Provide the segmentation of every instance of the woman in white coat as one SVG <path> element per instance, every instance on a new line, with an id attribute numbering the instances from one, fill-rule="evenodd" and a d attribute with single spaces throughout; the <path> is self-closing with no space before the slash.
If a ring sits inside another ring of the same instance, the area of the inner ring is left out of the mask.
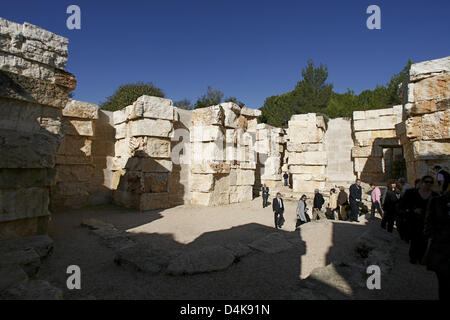
<path id="1" fill-rule="evenodd" d="M 301 225 L 309 221 L 307 211 L 308 209 L 306 203 L 306 199 L 307 199 L 306 195 L 302 195 L 299 200 L 298 202 L 297 211 L 296 209 L 297 216 L 296 229 Z"/>

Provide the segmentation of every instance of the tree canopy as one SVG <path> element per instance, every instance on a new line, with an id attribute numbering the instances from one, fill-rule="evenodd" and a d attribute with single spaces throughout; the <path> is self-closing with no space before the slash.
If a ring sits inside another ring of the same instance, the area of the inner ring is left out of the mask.
<path id="1" fill-rule="evenodd" d="M 268 97 L 261 108 L 262 114 L 260 118 L 261 122 L 270 124 L 276 126 L 287 126 L 287 123 L 293 114 L 297 114 L 313 112 L 320 114 L 330 118 L 343 117 L 351 117 L 353 111 L 386 108 L 401 103 L 401 99 L 398 93 L 399 86 L 407 76 L 412 62 L 410 59 L 406 66 L 398 73 L 393 76 L 387 84 L 383 86 L 379 85 L 373 90 L 364 90 L 358 96 L 350 88 L 343 94 L 333 92 L 333 85 L 326 82 L 328 77 L 327 67 L 321 64 L 316 68 L 313 61 L 309 60 L 306 67 L 302 71 L 302 80 L 298 82 L 295 88 L 290 92 L 276 96 Z"/>
<path id="2" fill-rule="evenodd" d="M 165 97 L 164 93 L 161 89 L 154 86 L 150 81 L 150 83 L 136 82 L 138 83 L 121 85 L 115 92 L 114 94 L 108 97 L 106 101 L 102 103 L 100 107 L 105 110 L 114 111 L 119 110 L 131 104 L 137 100 L 140 96 L 145 95 L 154 96 L 163 98 Z"/>

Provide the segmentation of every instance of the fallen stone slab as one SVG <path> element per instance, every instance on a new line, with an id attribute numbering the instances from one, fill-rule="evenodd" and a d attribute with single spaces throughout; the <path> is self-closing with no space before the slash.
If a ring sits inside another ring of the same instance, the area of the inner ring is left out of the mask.
<path id="1" fill-rule="evenodd" d="M 27 275 L 31 277 L 35 276 L 38 272 L 40 267 L 41 261 L 39 256 L 34 249 L 26 249 L 24 250 L 18 250 L 0 253 L 0 267 L 15 266 L 19 266 L 25 271 Z"/>
<path id="2" fill-rule="evenodd" d="M 0 267 L 0 293 L 8 289 L 22 284 L 26 284 L 28 281 L 28 277 L 24 270 L 20 266 L 16 265 L 8 265 L 6 266 Z"/>
<path id="3" fill-rule="evenodd" d="M 98 219 L 92 218 L 86 218 L 88 219 L 83 219 L 81 223 L 81 226 L 87 227 L 92 230 L 94 230 L 104 228 L 114 228 L 114 226 L 112 224 L 106 223 L 103 221 Z"/>
<path id="4" fill-rule="evenodd" d="M 236 258 L 234 254 L 230 250 L 220 246 L 210 246 L 197 250 L 183 253 L 171 260 L 171 261 L 167 269 L 167 273 L 172 275 L 193 274 L 217 271 L 226 269 L 232 265 Z"/>
<path id="5" fill-rule="evenodd" d="M 254 249 L 262 252 L 271 254 L 281 252 L 293 248 L 293 246 L 282 234 L 278 233 L 272 233 L 268 235 L 249 244 L 250 247 Z"/>
<path id="6" fill-rule="evenodd" d="M 0 299 L 5 300 L 62 300 L 63 298 L 62 290 L 51 285 L 49 282 L 41 280 L 32 280 L 26 284 L 22 284 L 12 288 L 6 290 L 0 294 Z"/>
<path id="7" fill-rule="evenodd" d="M 163 250 L 157 249 L 152 249 L 140 244 L 138 245 L 130 246 L 117 251 L 114 261 L 116 264 L 139 271 L 146 272 L 152 274 L 158 273 L 162 270 L 169 265 L 170 260 L 173 258 L 173 254 Z"/>
<path id="8" fill-rule="evenodd" d="M 38 235 L 36 236 L 19 239 L 7 240 L 0 241 L 0 256 L 2 252 L 33 249 L 38 254 L 41 259 L 48 257 L 52 253 L 53 249 L 53 240 L 49 236 L 45 235 Z"/>
<path id="9" fill-rule="evenodd" d="M 81 223 L 81 225 L 87 227 L 96 235 L 100 237 L 103 244 L 109 248 L 116 250 L 119 250 L 136 245 L 136 243 L 132 240 L 131 240 L 126 232 L 116 229 L 113 225 L 94 218 L 90 218 L 88 219 L 84 219 Z"/>

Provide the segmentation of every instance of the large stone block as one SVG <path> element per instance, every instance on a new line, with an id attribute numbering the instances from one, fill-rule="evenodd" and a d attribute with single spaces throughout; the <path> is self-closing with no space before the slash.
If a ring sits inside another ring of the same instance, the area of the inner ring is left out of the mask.
<path id="1" fill-rule="evenodd" d="M 255 171 L 253 170 L 246 170 L 238 169 L 237 172 L 237 184 L 238 186 L 247 185 L 253 185 L 255 182 Z"/>
<path id="2" fill-rule="evenodd" d="M 416 141 L 412 143 L 414 159 L 426 160 L 445 159 L 448 161 L 450 160 L 450 142 L 426 141 Z"/>
<path id="3" fill-rule="evenodd" d="M 327 165 L 327 153 L 323 151 L 324 152 L 310 152 L 294 153 L 290 153 L 289 156 L 289 165 Z"/>
<path id="4" fill-rule="evenodd" d="M 383 171 L 383 161 L 381 157 L 373 157 L 369 158 L 355 158 L 354 161 L 354 168 L 355 172 L 367 172 L 382 173 Z"/>
<path id="5" fill-rule="evenodd" d="M 213 190 L 214 186 L 214 175 L 212 174 L 192 174 L 190 178 L 190 188 L 192 191 L 199 192 L 210 192 Z"/>
<path id="6" fill-rule="evenodd" d="M 289 166 L 289 172 L 292 174 L 305 174 L 320 175 L 324 175 L 326 170 L 326 167 L 322 165 L 311 166 L 299 165 L 293 165 Z"/>
<path id="7" fill-rule="evenodd" d="M 450 72 L 450 56 L 439 59 L 430 60 L 418 63 L 412 64 L 410 70 L 410 81 L 416 81 L 442 73 L 446 72 Z"/>
<path id="8" fill-rule="evenodd" d="M 191 163 L 198 163 L 204 161 L 225 161 L 226 149 L 224 146 L 223 141 L 222 143 L 218 141 L 219 142 L 207 142 L 205 143 L 201 142 L 197 142 L 191 143 L 191 159 L 192 159 Z"/>
<path id="9" fill-rule="evenodd" d="M 422 120 L 422 140 L 437 140 L 450 139 L 450 109 L 446 109 L 448 110 L 423 115 Z"/>
<path id="10" fill-rule="evenodd" d="M 224 141 L 225 139 L 225 135 L 223 129 L 219 126 L 214 126 L 210 125 L 212 126 L 194 126 L 190 128 L 190 141 L 193 142 L 205 142 Z M 227 135 L 230 135 L 232 133 L 227 130 Z"/>
<path id="11" fill-rule="evenodd" d="M 192 115 L 191 122 L 192 120 L 192 125 L 197 126 L 219 125 L 223 125 L 225 116 L 223 108 L 219 105 L 215 106 L 204 108 L 200 108 L 192 111 Z"/>
<path id="12" fill-rule="evenodd" d="M 71 136 L 67 135 L 69 136 L 65 136 L 58 149 L 57 154 L 60 155 L 72 156 L 85 157 L 90 157 L 92 154 L 92 140 L 84 137 L 75 136 Z"/>
<path id="13" fill-rule="evenodd" d="M 170 158 L 171 154 L 171 144 L 170 140 L 166 139 L 149 137 L 146 140 L 142 151 L 145 155 L 149 157 L 160 158 Z"/>
<path id="14" fill-rule="evenodd" d="M 354 132 L 356 143 L 358 145 L 362 147 L 363 146 L 369 146 L 374 144 L 376 140 L 393 138 L 397 137 L 397 135 L 396 130 L 392 129 L 387 129 L 389 130 L 384 130 L 364 131 Z"/>
<path id="15" fill-rule="evenodd" d="M 293 192 L 304 193 L 313 193 L 315 189 L 323 190 L 325 187 L 325 182 L 323 181 L 305 181 L 301 175 L 294 174 L 292 177 L 293 181 Z"/>
<path id="16" fill-rule="evenodd" d="M 0 127 L 4 129 L 30 133 L 36 132 L 53 134 L 57 135 L 61 135 L 61 111 L 53 107 L 45 106 L 18 100 L 0 98 Z"/>
<path id="17" fill-rule="evenodd" d="M 352 148 L 352 157 L 355 158 L 360 158 L 377 157 L 381 157 L 383 154 L 383 148 L 379 146 L 375 145 L 371 145 L 373 146 L 368 146 L 362 147 L 356 146 Z"/>
<path id="18" fill-rule="evenodd" d="M 94 136 L 94 131 L 93 122 L 90 120 L 83 120 L 64 118 L 63 121 L 63 133 L 66 135 L 83 136 L 87 136 L 91 137 Z"/>
<path id="19" fill-rule="evenodd" d="M 140 119 L 131 121 L 128 123 L 130 132 L 130 136 L 136 137 L 137 136 L 143 136 L 164 137 L 170 137 L 172 133 L 173 127 L 172 123 L 168 120 L 154 119 L 150 119 L 144 118 L 146 119 Z"/>
<path id="20" fill-rule="evenodd" d="M 10 221 L 28 218 L 31 218 L 49 215 L 48 209 L 49 201 L 49 189 L 47 188 L 31 187 L 33 188 L 23 188 L 11 190 L 0 190 L 0 221 Z"/>
<path id="21" fill-rule="evenodd" d="M 362 120 L 354 120 L 353 122 L 354 130 L 357 131 L 381 130 L 388 130 L 386 129 L 394 130 L 397 123 L 401 122 L 401 117 L 396 115 L 386 116 Z"/>
<path id="22" fill-rule="evenodd" d="M 445 99 L 429 100 L 419 101 L 412 103 L 407 103 L 405 106 L 405 112 L 407 117 L 431 113 L 438 111 L 442 111 L 450 108 L 450 97 Z"/>
<path id="23" fill-rule="evenodd" d="M 62 115 L 68 117 L 87 119 L 98 119 L 99 117 L 98 113 L 99 109 L 98 105 L 86 102 L 79 101 L 75 100 L 70 100 L 65 106 L 62 110 Z"/>
<path id="24" fill-rule="evenodd" d="M 450 98 L 450 74 L 443 74 L 428 78 L 427 78 L 415 83 L 409 87 L 409 90 L 412 90 L 413 97 L 410 97 L 411 92 L 408 99 L 412 102 L 427 100 L 440 99 L 445 99 Z"/>
<path id="25" fill-rule="evenodd" d="M 226 163 L 214 161 L 209 161 L 203 160 L 203 161 L 196 163 L 191 163 L 191 167 L 190 165 L 192 175 L 193 174 L 226 174 L 230 173 L 231 167 L 229 163 Z"/>
<path id="26" fill-rule="evenodd" d="M 155 193 L 168 192 L 169 173 L 144 173 L 143 177 L 144 181 L 144 193 Z"/>
<path id="27" fill-rule="evenodd" d="M 56 169 L 20 169 L 0 169 L 0 189 L 15 189 L 22 188 L 39 187 L 50 186 L 56 174 Z"/>
<path id="28" fill-rule="evenodd" d="M 130 113 L 136 117 L 140 117 L 157 119 L 161 119 L 173 121 L 175 112 L 172 104 L 172 100 L 158 97 L 144 95 L 139 97 L 133 105 L 134 111 Z"/>
<path id="29" fill-rule="evenodd" d="M 256 109 L 249 108 L 245 107 L 243 107 L 240 112 L 243 116 L 251 118 L 255 118 L 261 116 L 262 112 L 260 110 Z"/>
<path id="30" fill-rule="evenodd" d="M 42 133 L 25 133 L 12 130 L 8 130 L 0 129 L 0 152 L 0 168 L 52 168 L 55 164 L 55 155 L 61 140 L 60 136 L 44 132 Z"/>
<path id="31" fill-rule="evenodd" d="M 219 105 L 223 108 L 224 112 L 224 126 L 227 128 L 234 128 L 234 129 L 238 128 L 238 122 L 239 114 L 241 110 L 240 106 L 232 102 L 226 102 Z"/>
<path id="32" fill-rule="evenodd" d="M 253 186 L 238 186 L 234 188 L 233 188 L 230 193 L 230 203 L 239 203 L 243 202 L 250 201 L 253 199 Z"/>

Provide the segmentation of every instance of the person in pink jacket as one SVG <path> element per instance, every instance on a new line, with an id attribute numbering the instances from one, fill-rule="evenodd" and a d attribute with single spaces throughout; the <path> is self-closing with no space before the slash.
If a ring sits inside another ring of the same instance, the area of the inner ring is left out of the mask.
<path id="1" fill-rule="evenodd" d="M 372 191 L 371 192 L 371 201 L 372 205 L 371 206 L 371 210 L 372 218 L 375 218 L 375 210 L 377 210 L 380 216 L 383 217 L 383 212 L 381 206 L 381 191 L 379 187 L 374 186 L 374 185 L 372 182 L 370 185 Z"/>

